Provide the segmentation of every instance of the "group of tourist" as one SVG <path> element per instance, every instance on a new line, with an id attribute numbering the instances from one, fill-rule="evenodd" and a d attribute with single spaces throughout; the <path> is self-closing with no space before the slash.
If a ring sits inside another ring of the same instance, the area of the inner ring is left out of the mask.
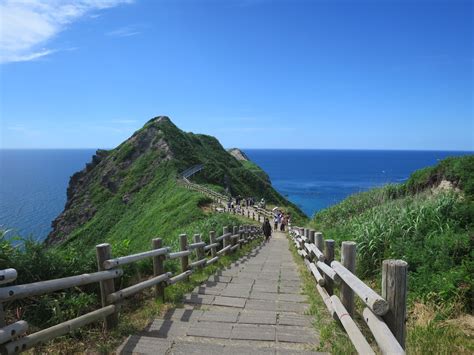
<path id="1" fill-rule="evenodd" d="M 240 212 L 241 208 L 244 207 L 250 207 L 255 206 L 256 202 L 255 204 L 256 199 L 253 197 L 242 198 L 240 195 L 235 198 L 235 205 L 233 200 L 230 196 L 227 203 L 227 207 L 229 210 L 233 210 L 237 212 Z M 259 207 L 265 208 L 266 203 L 264 198 L 262 198 L 259 203 L 258 202 Z"/>
<path id="2" fill-rule="evenodd" d="M 287 226 L 289 225 L 291 216 L 289 213 L 284 213 L 284 212 L 277 209 L 277 210 L 274 211 L 274 229 L 276 230 L 280 229 L 280 231 L 285 231 Z"/>
<path id="3" fill-rule="evenodd" d="M 291 215 L 288 213 L 284 213 L 284 212 L 277 209 L 274 212 L 274 223 L 273 230 L 276 230 L 285 231 L 287 226 L 290 224 L 291 220 Z M 265 219 L 262 226 L 262 230 L 266 240 L 267 242 L 270 238 L 272 233 L 272 228 L 270 224 L 269 218 L 265 218 Z"/>

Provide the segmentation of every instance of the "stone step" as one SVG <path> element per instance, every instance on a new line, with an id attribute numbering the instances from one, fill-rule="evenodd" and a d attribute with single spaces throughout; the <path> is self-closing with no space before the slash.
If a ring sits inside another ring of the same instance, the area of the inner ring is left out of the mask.
<path id="1" fill-rule="evenodd" d="M 169 341 L 171 340 L 144 336 L 133 335 L 128 338 L 117 351 L 117 354 L 159 354 L 186 355 L 190 354 L 209 355 L 231 354 L 240 355 L 250 354 L 253 355 L 284 355 L 295 354 L 299 355 L 310 354 L 327 354 L 309 350 L 278 346 L 257 346 L 253 343 L 252 346 L 228 343 L 217 343 L 183 340 L 179 340 Z"/>

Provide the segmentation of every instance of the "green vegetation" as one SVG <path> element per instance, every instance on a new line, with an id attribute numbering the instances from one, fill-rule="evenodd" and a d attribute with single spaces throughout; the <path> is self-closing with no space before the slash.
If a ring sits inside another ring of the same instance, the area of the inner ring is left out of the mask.
<path id="1" fill-rule="evenodd" d="M 436 166 L 415 172 L 404 184 L 387 186 L 351 196 L 340 203 L 316 214 L 310 224 L 313 228 L 323 231 L 326 238 L 336 240 L 336 246 L 345 240 L 357 241 L 357 274 L 371 285 L 379 285 L 382 259 L 403 259 L 409 263 L 409 301 L 410 311 L 408 347 L 415 353 L 432 353 L 427 349 L 435 349 L 439 352 L 472 352 L 474 348 L 472 326 L 467 336 L 449 320 L 472 312 L 474 293 L 474 243 L 474 155 L 443 160 Z M 416 313 L 421 309 L 429 310 L 430 317 L 421 317 Z"/>
<path id="2" fill-rule="evenodd" d="M 12 267 L 18 271 L 18 284 L 58 278 L 97 271 L 94 245 L 105 242 L 111 243 L 113 257 L 151 249 L 151 238 L 161 237 L 164 245 L 178 251 L 178 234 L 187 233 L 190 242 L 194 234 L 201 233 L 204 241 L 209 242 L 209 232 L 213 230 L 220 234 L 224 226 L 248 224 L 248 220 L 236 215 L 210 213 L 211 200 L 199 193 L 185 189 L 177 183 L 178 173 L 195 164 L 204 164 L 206 168 L 194 178 L 198 182 L 222 192 L 228 183 L 233 195 L 264 197 L 268 200 L 292 210 L 296 219 L 304 220 L 304 214 L 276 192 L 257 166 L 246 167 L 226 152 L 214 137 L 182 132 L 167 118 L 162 117 L 151 120 L 130 138 L 112 151 L 99 151 L 83 171 L 76 173 L 71 179 L 65 211 L 55 220 L 53 230 L 45 244 L 17 238 L 16 248 L 10 243 L 11 237 L 5 232 L 0 233 L 0 269 Z M 88 286 L 66 290 L 49 295 L 16 301 L 6 305 L 9 321 L 20 318 L 28 321 L 32 330 L 42 329 L 89 312 L 100 307 L 97 283 Z M 152 275 L 152 261 L 151 259 L 124 266 L 124 275 L 119 281 L 122 288 Z M 199 273 L 193 275 L 191 283 L 179 284 L 167 289 L 167 301 L 176 302 L 200 280 L 216 270 L 216 266 L 212 266 Z M 179 260 L 167 260 L 164 268 L 174 273 L 179 273 Z M 90 336 L 87 329 L 76 334 L 79 346 Z M 154 312 L 162 308 L 143 300 Z M 217 265 L 227 265 L 230 259 L 226 258 Z M 140 313 L 136 307 L 129 307 L 131 312 Z M 59 341 L 59 353 L 63 343 Z M 119 330 L 117 336 L 125 334 Z M 101 343 L 101 334 L 97 343 Z"/>
<path id="3" fill-rule="evenodd" d="M 152 318 L 163 313 L 168 309 L 181 305 L 181 300 L 186 293 L 190 292 L 218 270 L 227 267 L 234 261 L 245 255 L 252 249 L 258 245 L 259 241 L 254 241 L 228 256 L 223 256 L 216 263 L 196 271 L 188 281 L 177 283 L 165 289 L 165 302 L 153 298 L 153 290 L 149 289 L 137 294 L 122 305 L 118 328 L 109 333 L 103 332 L 101 322 L 89 325 L 69 335 L 57 338 L 46 344 L 35 348 L 35 353 L 58 353 L 95 352 L 106 353 L 113 352 L 127 336 L 140 332 L 147 326 Z M 89 286 L 62 291 L 47 295 L 16 301 L 7 305 L 9 322 L 20 317 L 28 321 L 32 331 L 42 329 L 92 311 L 100 307 L 98 283 Z M 0 236 L 0 268 L 15 262 L 19 271 L 19 283 L 37 281 L 37 267 L 46 272 L 45 278 L 67 276 L 78 273 L 75 268 L 80 267 L 80 263 L 69 260 L 64 260 L 62 252 L 31 241 L 26 241 L 24 249 L 13 248 L 5 239 L 4 231 Z M 136 280 L 151 276 L 151 259 L 143 262 L 125 266 L 125 275 L 121 281 L 122 288 Z M 189 227 L 188 233 L 196 228 L 213 229 L 216 222 L 215 217 Z M 179 272 L 179 260 L 167 261 L 165 267 L 167 271 Z M 123 242 L 124 249 L 116 248 L 122 252 L 129 247 Z"/>
<path id="4" fill-rule="evenodd" d="M 70 188 L 73 192 L 63 215 L 58 218 L 58 225 L 48 238 L 48 242 L 53 243 L 62 241 L 60 248 L 87 250 L 99 242 L 121 243 L 125 240 L 130 240 L 130 251 L 142 250 L 147 247 L 152 236 L 161 236 L 167 245 L 176 243 L 177 236 L 188 225 L 209 217 L 201 207 L 211 202 L 201 195 L 178 186 L 176 179 L 179 172 L 197 164 L 204 164 L 204 169 L 193 178 L 197 182 L 214 188 L 221 191 L 228 184 L 233 195 L 263 197 L 269 202 L 285 206 L 292 211 L 295 219 L 300 221 L 305 218 L 301 211 L 285 199 L 273 189 L 268 179 L 262 177 L 261 169 L 253 163 L 251 170 L 243 165 L 228 153 L 214 137 L 186 133 L 178 129 L 169 119 L 161 117 L 149 121 L 144 127 L 80 176 L 77 183 Z"/>

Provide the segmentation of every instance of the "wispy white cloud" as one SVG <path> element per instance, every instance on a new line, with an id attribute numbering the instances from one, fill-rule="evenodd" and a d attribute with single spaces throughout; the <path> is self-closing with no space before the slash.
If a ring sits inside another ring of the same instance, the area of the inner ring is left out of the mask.
<path id="1" fill-rule="evenodd" d="M 84 16 L 94 11 L 106 9 L 126 3 L 131 3 L 135 0 L 5 0 L 0 2 L 0 63 L 27 61 L 37 59 L 58 51 L 58 49 L 47 48 L 47 43 L 70 24 Z"/>
<path id="2" fill-rule="evenodd" d="M 141 33 L 132 26 L 126 26 L 106 33 L 106 35 L 114 37 L 128 37 L 140 34 Z"/>

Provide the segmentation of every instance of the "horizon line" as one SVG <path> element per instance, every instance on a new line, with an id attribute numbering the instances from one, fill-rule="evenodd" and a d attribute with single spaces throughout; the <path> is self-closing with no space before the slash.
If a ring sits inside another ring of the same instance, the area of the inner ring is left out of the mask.
<path id="1" fill-rule="evenodd" d="M 237 147 L 224 147 L 225 150 L 233 149 L 248 150 L 289 150 L 302 151 L 306 150 L 323 151 L 409 151 L 416 152 L 414 151 L 425 152 L 453 152 L 474 153 L 474 149 L 470 150 L 456 149 L 423 149 L 401 148 L 248 148 L 250 147 L 244 148 Z M 63 147 L 41 148 L 20 148 L 0 147 L 0 150 L 112 150 L 118 147 L 112 148 L 86 147 L 79 147 L 69 148 Z"/>

